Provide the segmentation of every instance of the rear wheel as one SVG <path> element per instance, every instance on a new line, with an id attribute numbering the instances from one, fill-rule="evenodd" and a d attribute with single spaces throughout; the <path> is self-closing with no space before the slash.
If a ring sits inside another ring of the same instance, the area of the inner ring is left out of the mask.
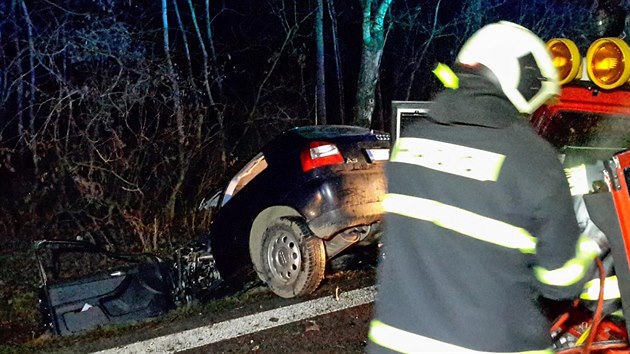
<path id="1" fill-rule="evenodd" d="M 324 245 L 322 240 L 314 236 L 307 226 L 300 218 L 280 218 L 269 225 L 262 236 L 261 248 L 258 252 L 251 250 L 252 255 L 256 255 L 258 259 L 255 263 L 258 275 L 270 288 L 276 294 L 285 298 L 290 298 L 310 294 L 317 288 L 324 277 L 326 259 Z"/>

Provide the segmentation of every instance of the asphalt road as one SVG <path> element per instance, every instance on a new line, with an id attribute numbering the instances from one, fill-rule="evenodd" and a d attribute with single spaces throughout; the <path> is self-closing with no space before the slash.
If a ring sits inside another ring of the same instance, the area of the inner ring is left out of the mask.
<path id="1" fill-rule="evenodd" d="M 315 299 L 217 323 L 122 346 L 98 352 L 98 354 L 149 353 L 171 353 L 191 349 L 195 352 L 214 353 L 236 351 L 261 351 L 265 348 L 276 349 L 291 345 L 287 350 L 307 350 L 297 344 L 301 334 L 311 332 L 315 336 L 323 336 L 327 338 L 334 338 L 333 332 L 338 335 L 341 328 L 339 319 L 353 319 L 360 318 L 364 320 L 365 311 L 360 311 L 357 306 L 368 305 L 373 302 L 376 291 L 375 286 L 371 286 L 346 292 L 337 290 L 333 296 L 325 296 Z M 310 347 L 314 344 L 312 339 L 307 336 Z M 331 343 L 326 343 L 322 346 L 329 347 Z M 364 332 L 362 328 L 356 328 L 360 332 Z"/>
<path id="2" fill-rule="evenodd" d="M 48 345 L 42 352 L 51 353 L 168 353 L 182 352 L 203 353 L 363 353 L 367 338 L 367 330 L 372 311 L 372 303 L 375 293 L 375 260 L 373 255 L 359 252 L 341 257 L 331 262 L 324 281 L 312 295 L 302 299 L 283 299 L 270 292 L 265 286 L 255 286 L 239 294 L 232 295 L 227 299 L 218 299 L 186 309 L 180 309 L 165 317 L 119 330 L 91 333 Z"/>

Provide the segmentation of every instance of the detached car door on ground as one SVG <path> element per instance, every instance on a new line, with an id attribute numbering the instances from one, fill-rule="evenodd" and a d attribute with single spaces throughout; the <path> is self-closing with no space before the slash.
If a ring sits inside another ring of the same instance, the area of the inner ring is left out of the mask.
<path id="1" fill-rule="evenodd" d="M 110 253 L 88 242 L 72 241 L 40 241 L 35 244 L 35 248 L 42 282 L 40 298 L 40 304 L 45 326 L 54 333 L 64 335 L 78 333 L 100 326 L 141 320 L 162 315 L 175 307 L 171 294 L 172 281 L 170 268 L 158 258 L 149 254 L 126 255 Z"/>

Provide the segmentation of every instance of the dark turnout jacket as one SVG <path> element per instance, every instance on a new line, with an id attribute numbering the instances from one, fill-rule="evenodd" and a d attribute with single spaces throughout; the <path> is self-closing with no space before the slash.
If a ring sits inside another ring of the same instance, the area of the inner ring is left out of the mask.
<path id="1" fill-rule="evenodd" d="M 460 75 L 460 89 L 445 91 L 437 96 L 429 116 L 405 128 L 392 150 L 387 172 L 389 191 L 384 202 L 385 211 L 384 256 L 379 266 L 375 316 L 371 324 L 368 352 L 434 352 L 439 353 L 548 351 L 551 345 L 548 319 L 542 314 L 538 304 L 541 298 L 566 299 L 577 297 L 583 285 L 583 279 L 597 253 L 597 247 L 580 237 L 566 178 L 554 148 L 538 136 L 504 96 L 488 82 L 471 75 Z"/>

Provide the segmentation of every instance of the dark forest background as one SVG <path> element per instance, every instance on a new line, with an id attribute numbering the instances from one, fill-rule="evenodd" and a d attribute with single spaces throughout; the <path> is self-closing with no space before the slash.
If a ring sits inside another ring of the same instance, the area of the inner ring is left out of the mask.
<path id="1" fill-rule="evenodd" d="M 451 64 L 462 42 L 482 25 L 502 19 L 518 22 L 546 39 L 554 37 L 571 37 L 584 49 L 591 41 L 592 13 L 599 4 L 584 0 L 207 0 L 0 0 L 0 270 L 0 286 L 6 290 L 0 298 L 0 321 L 10 321 L 23 315 L 17 303 L 33 299 L 16 296 L 26 284 L 35 285 L 30 246 L 35 239 L 86 239 L 116 251 L 166 251 L 199 236 L 208 230 L 210 214 L 196 210 L 200 201 L 244 164 L 266 141 L 288 128 L 312 124 L 356 124 L 389 131 L 389 108 L 392 100 L 427 100 L 441 88 L 431 71 L 438 62 Z"/>
<path id="2" fill-rule="evenodd" d="M 594 5 L 587 1 L 497 0 L 412 1 L 408 0 L 259 0 L 255 1 L 201 0 L 1 0 L 0 5 L 0 229 L 0 242 L 16 245 L 42 238 L 83 238 L 111 248 L 152 251 L 195 237 L 208 228 L 209 216 L 196 210 L 199 201 L 243 164 L 261 145 L 285 129 L 308 124 L 361 124 L 388 131 L 390 100 L 426 100 L 440 88 L 431 71 L 437 62 L 451 63 L 463 41 L 482 25 L 504 18 L 525 25 L 543 37 L 564 36 L 588 43 L 586 28 Z M 360 70 L 366 53 L 376 53 L 376 65 Z M 374 108 L 365 120 L 356 115 L 372 102 Z M 356 94 L 365 88 L 374 94 L 365 101 Z M 322 50 L 316 51 L 318 27 L 322 34 Z M 372 8 L 372 16 L 364 28 L 365 9 Z M 318 77 L 318 62 L 326 68 Z"/>

